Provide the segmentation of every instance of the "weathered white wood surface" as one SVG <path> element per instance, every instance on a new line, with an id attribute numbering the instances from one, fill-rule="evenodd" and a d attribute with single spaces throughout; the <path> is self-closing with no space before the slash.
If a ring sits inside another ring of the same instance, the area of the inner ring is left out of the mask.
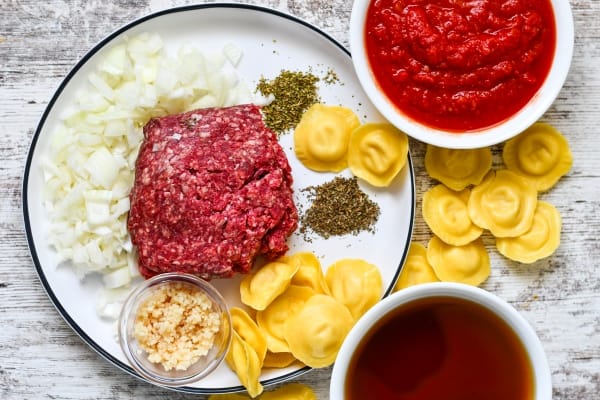
<path id="1" fill-rule="evenodd" d="M 70 329 L 53 307 L 39 282 L 30 258 L 23 227 L 21 209 L 21 179 L 28 146 L 39 118 L 57 86 L 77 60 L 106 34 L 135 18 L 160 9 L 192 3 L 188 1 L 162 0 L 76 0 L 0 0 L 0 228 L 0 399 L 62 399 L 165 398 L 180 399 L 192 397 L 154 387 L 126 375 L 97 355 Z M 600 213 L 600 124 L 600 1 L 572 0 L 576 30 L 575 54 L 570 75 L 557 101 L 543 118 L 563 131 L 569 139 L 574 155 L 574 169 L 556 187 L 542 197 L 559 207 L 563 217 L 562 245 L 555 256 L 526 267 L 507 262 L 491 249 L 493 273 L 484 287 L 514 304 L 536 329 L 546 349 L 553 377 L 555 399 L 571 400 L 600 399 Z M 263 0 L 252 2 L 295 14 L 319 26 L 346 45 L 351 0 Z M 420 215 L 420 195 L 432 184 L 423 168 L 424 145 L 411 141 L 419 198 L 414 240 L 426 243 L 430 234 Z M 297 380 L 311 385 L 321 399 L 327 399 L 331 369 L 311 371 Z M 496 147 L 495 162 L 501 163 Z"/>

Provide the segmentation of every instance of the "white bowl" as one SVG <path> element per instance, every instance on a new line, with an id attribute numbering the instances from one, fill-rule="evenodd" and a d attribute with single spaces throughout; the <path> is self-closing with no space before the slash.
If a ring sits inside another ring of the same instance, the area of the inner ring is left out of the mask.
<path id="1" fill-rule="evenodd" d="M 365 48 L 365 22 L 368 8 L 372 0 L 354 0 L 350 23 L 350 47 L 355 70 L 361 84 L 367 95 L 375 106 L 388 121 L 410 136 L 420 141 L 440 147 L 458 149 L 476 148 L 485 147 L 505 141 L 520 133 L 538 120 L 552 104 L 558 95 L 566 79 L 570 66 L 573 52 L 574 32 L 573 20 L 569 1 L 561 0 L 551 0 L 556 22 L 556 44 L 553 62 L 549 74 L 540 89 L 524 107 L 510 118 L 489 127 L 462 133 L 451 132 L 430 127 L 406 116 L 395 106 L 381 90 L 371 71 Z"/>
<path id="2" fill-rule="evenodd" d="M 380 320 L 395 310 L 415 300 L 440 297 L 453 297 L 473 302 L 486 308 L 506 322 L 521 342 L 529 359 L 533 374 L 534 400 L 550 400 L 552 396 L 551 374 L 545 353 L 542 345 L 534 330 L 519 312 L 508 303 L 490 292 L 470 285 L 446 282 L 437 282 L 417 285 L 398 291 L 379 302 L 363 315 L 348 334 L 338 353 L 333 369 L 330 387 L 330 400 L 346 400 L 346 381 L 349 365 L 356 350 L 362 340 Z"/>

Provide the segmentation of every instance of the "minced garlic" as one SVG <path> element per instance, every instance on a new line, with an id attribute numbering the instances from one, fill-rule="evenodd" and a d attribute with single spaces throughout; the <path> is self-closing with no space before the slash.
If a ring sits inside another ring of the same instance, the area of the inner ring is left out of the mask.
<path id="1" fill-rule="evenodd" d="M 209 352 L 213 345 L 221 324 L 221 314 L 212 310 L 212 302 L 205 294 L 190 286 L 182 283 L 172 283 L 158 289 L 153 293 L 140 305 L 135 319 L 134 334 L 139 346 L 148 353 L 148 361 L 155 363 L 160 363 L 166 371 L 174 370 L 185 370 Z"/>

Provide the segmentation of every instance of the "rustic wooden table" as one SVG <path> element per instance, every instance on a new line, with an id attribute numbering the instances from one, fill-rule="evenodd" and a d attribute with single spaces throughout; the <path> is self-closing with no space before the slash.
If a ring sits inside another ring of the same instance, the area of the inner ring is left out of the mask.
<path id="1" fill-rule="evenodd" d="M 21 208 L 21 179 L 29 144 L 39 119 L 54 91 L 77 60 L 105 35 L 129 21 L 160 9 L 194 3 L 189 1 L 155 0 L 88 1 L 84 0 L 1 0 L 0 8 L 0 197 L 0 399 L 65 399 L 162 398 L 183 399 L 191 396 L 154 387 L 125 374 L 96 354 L 67 326 L 48 298 L 37 277 L 29 252 L 23 226 Z M 600 258 L 600 172 L 600 124 L 600 1 L 571 0 L 575 21 L 575 53 L 569 77 L 557 100 L 543 118 L 564 132 L 570 143 L 574 156 L 574 165 L 569 175 L 543 197 L 557 206 L 563 217 L 562 245 L 553 256 L 529 266 L 512 264 L 491 250 L 493 272 L 484 287 L 507 300 L 518 308 L 539 334 L 547 353 L 552 373 L 555 399 L 578 400 L 600 399 L 600 270 L 596 264 Z M 264 0 L 252 2 L 299 16 L 320 27 L 344 44 L 348 44 L 348 24 L 352 2 L 348 0 Z M 423 168 L 424 144 L 411 141 L 419 200 L 414 239 L 425 244 L 430 234 L 420 215 L 420 195 L 432 185 Z M 327 399 L 331 369 L 312 370 L 296 380 L 310 385 L 321 399 Z M 498 148 L 494 148 L 496 165 L 500 164 Z"/>

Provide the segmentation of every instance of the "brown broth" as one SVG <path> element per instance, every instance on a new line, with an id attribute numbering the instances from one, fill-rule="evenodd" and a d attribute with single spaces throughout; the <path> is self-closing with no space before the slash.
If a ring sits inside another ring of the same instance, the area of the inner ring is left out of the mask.
<path id="1" fill-rule="evenodd" d="M 534 397 L 533 372 L 529 358 L 521 341 L 506 323 L 487 309 L 470 301 L 449 297 L 439 297 L 414 301 L 393 311 L 372 327 L 359 344 L 350 362 L 345 384 L 346 400 L 390 399 L 399 400 L 530 400 Z"/>

